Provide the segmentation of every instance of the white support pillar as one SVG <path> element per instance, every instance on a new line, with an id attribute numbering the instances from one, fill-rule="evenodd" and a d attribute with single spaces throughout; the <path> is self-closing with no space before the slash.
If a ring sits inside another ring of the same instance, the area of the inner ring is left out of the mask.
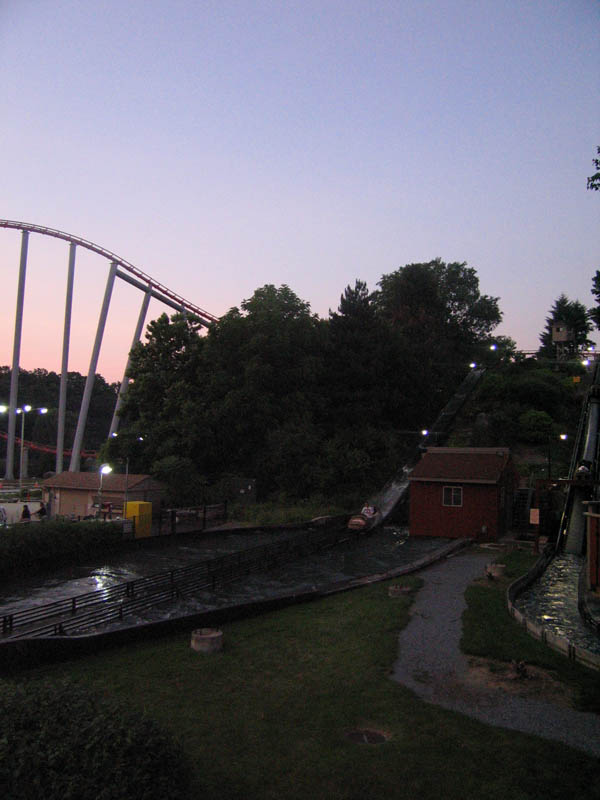
<path id="1" fill-rule="evenodd" d="M 117 269 L 117 262 L 112 262 L 110 268 L 94 344 L 80 410 L 70 464 L 69 471 L 75 472 L 79 471 L 80 463 L 80 456 L 83 442 L 83 438 L 96 372 L 99 355 L 106 321 L 108 314 L 114 281 Z"/>
<path id="2" fill-rule="evenodd" d="M 149 286 L 144 296 L 141 307 L 135 331 L 128 357 L 122 381 L 119 389 L 109 433 L 109 437 L 118 430 L 119 424 L 119 418 L 118 414 L 123 398 L 126 394 L 129 382 L 128 374 L 131 358 L 131 351 L 136 344 L 140 340 L 151 296 L 152 288 Z"/>
<path id="3" fill-rule="evenodd" d="M 55 470 L 57 474 L 63 471 L 63 462 L 64 440 L 67 392 L 69 348 L 70 344 L 70 332 L 72 305 L 76 248 L 76 243 L 70 242 L 66 295 L 65 306 L 63 341 L 59 403 Z"/>
<path id="4" fill-rule="evenodd" d="M 14 454 L 17 400 L 18 396 L 18 386 L 20 363 L 20 351 L 23 316 L 29 230 L 22 230 L 22 236 L 19 273 L 13 347 L 13 356 L 11 376 L 10 393 L 8 417 L 8 433 L 6 463 L 5 479 L 14 480 Z"/>

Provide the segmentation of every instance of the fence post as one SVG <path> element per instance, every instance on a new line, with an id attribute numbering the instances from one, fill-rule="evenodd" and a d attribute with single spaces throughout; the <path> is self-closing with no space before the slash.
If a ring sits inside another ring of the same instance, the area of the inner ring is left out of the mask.
<path id="1" fill-rule="evenodd" d="M 170 531 L 171 535 L 176 533 L 176 510 L 171 508 L 170 513 Z"/>
<path id="2" fill-rule="evenodd" d="M 203 513 L 202 529 L 203 531 L 206 527 L 206 523 L 207 509 L 206 502 L 203 507 Z"/>

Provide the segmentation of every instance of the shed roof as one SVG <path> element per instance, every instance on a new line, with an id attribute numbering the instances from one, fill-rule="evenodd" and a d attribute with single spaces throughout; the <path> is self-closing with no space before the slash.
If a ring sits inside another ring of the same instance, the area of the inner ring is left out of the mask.
<path id="1" fill-rule="evenodd" d="M 42 486 L 47 488 L 66 489 L 75 489 L 91 491 L 98 491 L 100 484 L 100 477 L 98 472 L 76 472 L 64 471 L 43 481 Z M 151 475 L 141 474 L 120 474 L 110 473 L 103 476 L 102 483 L 103 491 L 124 492 L 126 488 L 130 491 L 140 484 L 151 479 Z"/>
<path id="2" fill-rule="evenodd" d="M 429 448 L 423 455 L 422 459 L 415 467 L 410 476 L 410 481 L 431 482 L 454 482 L 478 484 L 494 484 L 498 483 L 510 460 L 510 452 L 508 448 L 439 448 Z"/>

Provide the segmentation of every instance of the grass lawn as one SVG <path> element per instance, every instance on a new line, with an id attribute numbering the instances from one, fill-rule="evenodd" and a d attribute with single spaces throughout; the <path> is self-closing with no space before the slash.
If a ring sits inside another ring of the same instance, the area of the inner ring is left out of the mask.
<path id="1" fill-rule="evenodd" d="M 575 691 L 577 707 L 582 710 L 600 713 L 600 674 L 576 664 L 532 637 L 510 617 L 506 609 L 506 590 L 513 581 L 532 567 L 538 556 L 518 551 L 499 555 L 495 560 L 506 564 L 505 576 L 502 580 L 476 582 L 469 587 L 465 595 L 468 607 L 463 616 L 463 632 L 461 647 L 465 653 L 506 662 L 519 660 L 548 670 L 554 678 L 572 687 Z"/>
<path id="2" fill-rule="evenodd" d="M 194 766 L 194 798 L 254 800 L 418 798 L 422 800 L 518 800 L 564 798 L 566 791 L 582 798 L 591 798 L 599 776 L 598 761 L 579 752 L 532 736 L 491 728 L 458 714 L 430 706 L 389 678 L 396 655 L 398 633 L 408 620 L 411 596 L 388 597 L 388 581 L 224 627 L 225 648 L 220 654 L 206 655 L 190 650 L 190 635 L 181 635 L 104 652 L 74 662 L 40 668 L 25 675 L 24 680 L 74 680 L 142 710 L 172 730 L 184 746 Z M 380 745 L 358 744 L 347 739 L 347 733 L 360 727 L 382 731 L 389 739 Z M 401 583 L 418 588 L 419 578 L 404 578 Z"/>

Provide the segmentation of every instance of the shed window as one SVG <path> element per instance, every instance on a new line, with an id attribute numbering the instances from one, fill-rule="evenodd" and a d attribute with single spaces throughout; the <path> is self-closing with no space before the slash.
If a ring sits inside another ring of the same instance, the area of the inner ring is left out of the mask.
<path id="1" fill-rule="evenodd" d="M 443 506 L 462 506 L 463 502 L 463 492 L 462 487 L 448 486 L 443 488 Z"/>

